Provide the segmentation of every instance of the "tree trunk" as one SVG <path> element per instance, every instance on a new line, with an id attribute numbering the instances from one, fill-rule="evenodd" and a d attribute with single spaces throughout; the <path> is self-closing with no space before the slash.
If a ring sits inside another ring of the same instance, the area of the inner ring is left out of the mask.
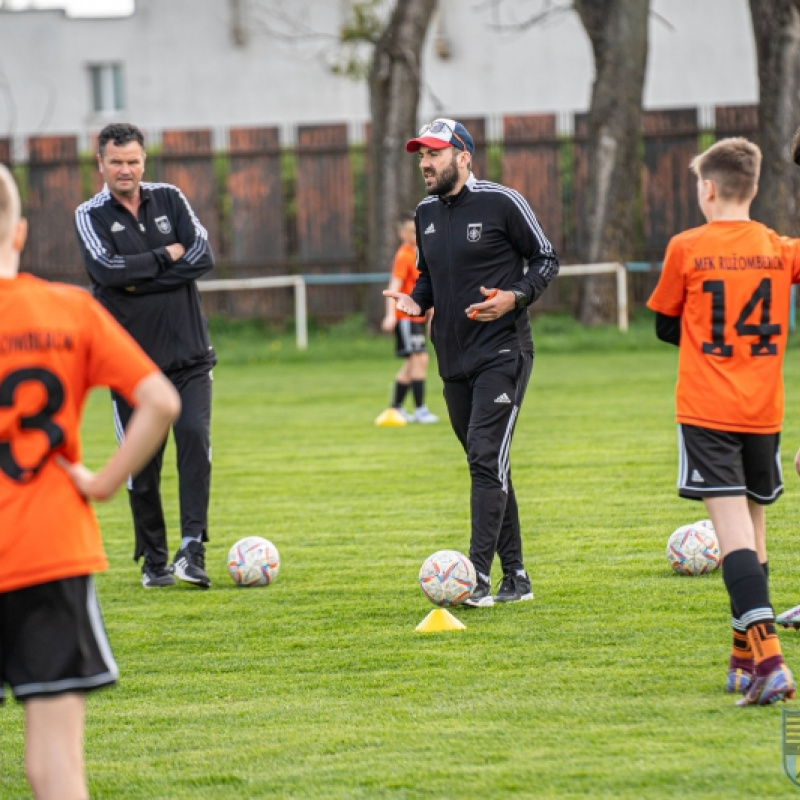
<path id="1" fill-rule="evenodd" d="M 436 0 L 397 0 L 394 10 L 374 49 L 369 78 L 371 132 L 368 149 L 369 202 L 368 206 L 370 263 L 375 272 L 389 271 L 398 245 L 397 223 L 399 212 L 414 209 L 423 193 L 419 179 L 416 159 L 404 151 L 404 142 L 417 133 L 421 77 L 421 53 Z M 377 326 L 383 316 L 384 304 L 380 286 L 370 292 L 367 317 L 371 326 Z"/>
<path id="2" fill-rule="evenodd" d="M 758 113 L 759 122 L 757 140 L 763 155 L 759 192 L 753 205 L 753 216 L 783 234 L 796 236 L 800 228 L 797 218 L 797 196 L 800 189 L 800 171 L 793 165 L 788 146 L 800 122 L 800 0 L 749 0 L 757 54 L 760 98 Z"/>
<path id="3" fill-rule="evenodd" d="M 641 161 L 639 150 L 642 98 L 648 47 L 648 19 L 650 0 L 575 0 L 575 5 L 594 50 L 595 74 L 588 120 L 588 176 L 585 203 L 587 225 L 581 257 L 587 262 L 624 261 L 632 256 L 637 203 L 640 197 Z M 580 321 L 587 325 L 611 321 L 615 310 L 613 287 L 603 276 L 590 276 L 584 281 L 579 310 Z"/>

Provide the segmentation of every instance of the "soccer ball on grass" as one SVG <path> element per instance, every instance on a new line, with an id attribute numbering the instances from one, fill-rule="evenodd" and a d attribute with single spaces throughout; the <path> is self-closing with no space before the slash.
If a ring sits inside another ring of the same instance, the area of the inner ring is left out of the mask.
<path id="1" fill-rule="evenodd" d="M 456 550 L 441 550 L 428 557 L 423 563 L 419 573 L 419 584 L 424 595 L 435 605 L 441 607 L 459 605 L 471 595 L 476 585 L 476 573 L 471 560 Z"/>
<path id="2" fill-rule="evenodd" d="M 243 586 L 267 585 L 273 582 L 277 576 L 280 565 L 280 557 L 277 549 L 272 542 L 264 538 L 256 536 L 249 536 L 238 541 L 231 547 L 228 557 L 228 571 L 234 582 Z"/>
<path id="3" fill-rule="evenodd" d="M 666 553 L 668 561 L 673 570 L 679 574 L 700 575 L 716 570 L 721 562 L 719 544 L 714 528 L 709 520 L 702 520 L 695 523 L 681 526 L 672 533 L 667 544 Z"/>

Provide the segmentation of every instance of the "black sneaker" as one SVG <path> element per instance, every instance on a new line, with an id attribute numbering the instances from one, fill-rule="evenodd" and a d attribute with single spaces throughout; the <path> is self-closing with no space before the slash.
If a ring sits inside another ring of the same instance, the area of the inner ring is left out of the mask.
<path id="1" fill-rule="evenodd" d="M 175 576 L 184 581 L 207 589 L 212 582 L 205 570 L 205 547 L 201 542 L 191 541 L 183 548 L 179 549 L 174 558 L 173 569 Z"/>
<path id="2" fill-rule="evenodd" d="M 144 588 L 149 588 L 174 586 L 176 582 L 173 578 L 171 568 L 165 564 L 153 564 L 146 559 L 142 568 L 142 575 L 141 582 Z"/>
<path id="3" fill-rule="evenodd" d="M 471 595 L 464 601 L 464 605 L 472 607 L 489 607 L 494 604 L 494 600 L 491 594 L 491 588 L 489 583 L 484 581 L 479 577 L 475 588 Z"/>
<path id="4" fill-rule="evenodd" d="M 497 593 L 494 598 L 495 601 L 503 603 L 525 601 L 533 599 L 531 581 L 527 573 L 521 575 L 514 573 L 509 573 L 504 575 Z"/>

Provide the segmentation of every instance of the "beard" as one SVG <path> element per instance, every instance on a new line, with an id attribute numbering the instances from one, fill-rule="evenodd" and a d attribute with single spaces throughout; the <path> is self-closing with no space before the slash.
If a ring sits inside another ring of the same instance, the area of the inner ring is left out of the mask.
<path id="1" fill-rule="evenodd" d="M 453 156 L 449 165 L 442 168 L 438 175 L 432 170 L 424 177 L 435 177 L 435 181 L 430 187 L 426 189 L 428 195 L 446 196 L 452 193 L 459 179 L 455 150 Z"/>

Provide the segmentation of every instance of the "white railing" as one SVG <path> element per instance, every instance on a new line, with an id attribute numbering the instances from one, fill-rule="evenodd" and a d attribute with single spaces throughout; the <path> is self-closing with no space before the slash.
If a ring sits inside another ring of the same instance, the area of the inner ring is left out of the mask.
<path id="1" fill-rule="evenodd" d="M 290 287 L 294 289 L 296 341 L 298 349 L 307 349 L 308 343 L 306 283 L 323 284 L 389 282 L 389 273 L 369 273 L 367 274 L 339 274 L 304 276 L 300 275 L 263 277 L 238 279 L 201 280 L 196 282 L 200 291 L 231 291 L 282 288 Z M 618 327 L 621 332 L 628 332 L 627 270 L 624 264 L 617 262 L 560 266 L 559 277 L 605 274 L 616 274 L 617 310 Z"/>

